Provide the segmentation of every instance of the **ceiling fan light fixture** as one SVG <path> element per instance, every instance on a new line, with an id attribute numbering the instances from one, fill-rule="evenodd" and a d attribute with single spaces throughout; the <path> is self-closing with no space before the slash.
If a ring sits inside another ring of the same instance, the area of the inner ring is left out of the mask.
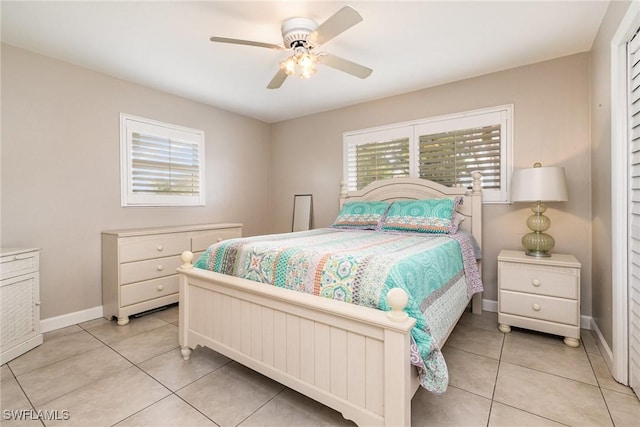
<path id="1" fill-rule="evenodd" d="M 294 55 L 287 58 L 280 63 L 280 67 L 287 75 L 292 76 L 299 75 L 301 78 L 308 79 L 317 71 L 316 66 L 318 62 L 318 56 L 314 53 L 304 46 L 299 46 L 294 49 Z"/>

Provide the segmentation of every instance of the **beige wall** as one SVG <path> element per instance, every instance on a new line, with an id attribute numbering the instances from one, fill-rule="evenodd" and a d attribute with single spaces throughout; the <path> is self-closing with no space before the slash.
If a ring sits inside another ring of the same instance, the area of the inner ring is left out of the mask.
<path id="1" fill-rule="evenodd" d="M 516 168 L 529 167 L 538 160 L 544 165 L 557 165 L 565 167 L 569 186 L 569 202 L 549 204 L 548 214 L 552 221 L 550 232 L 556 239 L 556 251 L 575 254 L 584 266 L 582 274 L 582 314 L 591 315 L 591 200 L 589 100 L 589 53 L 584 53 L 505 71 L 301 118 L 273 124 L 272 132 L 272 232 L 282 232 L 290 229 L 293 195 L 297 193 L 312 193 L 314 197 L 314 227 L 330 225 L 338 211 L 339 187 L 342 175 L 342 133 L 346 131 L 505 104 L 514 104 L 514 163 Z M 527 205 L 484 205 L 484 279 L 486 290 L 484 298 L 496 301 L 497 254 L 502 249 L 520 249 L 520 237 L 527 232 L 525 221 L 530 211 Z"/>
<path id="2" fill-rule="evenodd" d="M 617 2 L 611 2 L 593 45 L 591 53 L 591 88 L 592 98 L 591 102 L 592 164 L 591 174 L 592 188 L 592 204 L 593 220 L 592 224 L 593 244 L 593 260 L 592 269 L 593 285 L 592 296 L 593 300 L 592 307 L 593 318 L 610 349 L 613 345 L 612 281 L 612 257 L 611 176 L 611 65 L 611 40 L 629 6 L 628 2 Z"/>
<path id="3" fill-rule="evenodd" d="M 94 72 L 2 44 L 2 184 L 2 228 L 1 243 L 3 247 L 41 247 L 41 294 L 43 319 L 95 307 L 101 305 L 100 231 L 108 229 L 190 224 L 230 221 L 244 223 L 246 235 L 266 233 L 269 229 L 269 187 L 270 125 L 261 122 Z M 120 207 L 119 144 L 119 116 L 122 112 L 204 130 L 206 141 L 206 206 L 189 208 L 124 208 Z"/>

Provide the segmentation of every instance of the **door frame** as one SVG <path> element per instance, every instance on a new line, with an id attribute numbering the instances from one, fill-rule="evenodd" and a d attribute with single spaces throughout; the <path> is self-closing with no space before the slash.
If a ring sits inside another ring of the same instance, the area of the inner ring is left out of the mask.
<path id="1" fill-rule="evenodd" d="M 632 1 L 611 42 L 611 126 L 612 138 L 611 142 L 612 226 L 612 340 L 612 374 L 615 379 L 623 384 L 628 384 L 629 365 L 628 320 L 629 296 L 628 265 L 628 184 L 628 163 L 629 159 L 627 146 L 628 132 L 627 79 L 627 54 L 626 45 L 638 28 L 640 17 L 640 2 Z"/>

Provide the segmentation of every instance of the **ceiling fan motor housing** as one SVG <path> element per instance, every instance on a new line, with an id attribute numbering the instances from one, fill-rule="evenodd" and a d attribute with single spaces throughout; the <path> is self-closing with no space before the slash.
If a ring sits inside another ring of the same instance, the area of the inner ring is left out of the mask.
<path id="1" fill-rule="evenodd" d="M 303 45 L 307 45 L 309 41 L 308 37 L 318 26 L 314 20 L 307 18 L 289 18 L 282 23 L 281 29 L 285 47 L 291 48 Z"/>

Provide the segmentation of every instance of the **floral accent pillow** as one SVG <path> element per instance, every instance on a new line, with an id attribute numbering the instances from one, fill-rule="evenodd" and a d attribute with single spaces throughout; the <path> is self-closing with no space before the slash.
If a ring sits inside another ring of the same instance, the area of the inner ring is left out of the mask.
<path id="1" fill-rule="evenodd" d="M 331 227 L 345 229 L 354 229 L 373 230 L 377 229 L 390 205 L 390 202 L 374 201 L 355 201 L 345 203 Z"/>
<path id="2" fill-rule="evenodd" d="M 384 231 L 403 231 L 425 233 L 433 233 L 448 234 L 455 233 L 459 225 L 455 220 L 457 206 L 462 202 L 462 197 L 457 197 L 453 199 L 449 198 L 417 200 L 399 201 L 392 204 L 388 211 L 381 228 Z"/>

